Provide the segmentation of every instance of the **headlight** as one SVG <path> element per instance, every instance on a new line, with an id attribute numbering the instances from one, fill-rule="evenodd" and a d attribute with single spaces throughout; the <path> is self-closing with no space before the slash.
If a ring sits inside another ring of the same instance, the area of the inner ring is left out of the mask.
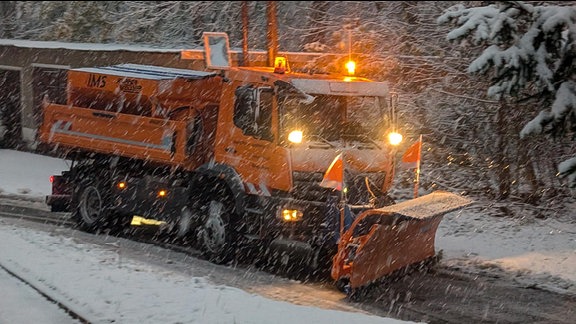
<path id="1" fill-rule="evenodd" d="M 391 145 L 395 146 L 399 145 L 402 141 L 403 138 L 401 134 L 396 132 L 392 132 L 388 134 L 388 140 Z"/>
<path id="2" fill-rule="evenodd" d="M 296 144 L 301 143 L 303 138 L 303 132 L 299 130 L 294 130 L 289 133 L 288 138 L 289 141 Z"/>

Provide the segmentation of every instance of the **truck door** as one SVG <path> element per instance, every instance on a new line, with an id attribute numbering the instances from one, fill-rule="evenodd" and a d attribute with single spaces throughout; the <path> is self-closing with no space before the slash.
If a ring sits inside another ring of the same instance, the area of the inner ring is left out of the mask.
<path id="1" fill-rule="evenodd" d="M 234 124 L 240 128 L 244 135 L 251 136 L 257 139 L 268 141 L 273 141 L 273 135 L 271 131 L 272 121 L 272 102 L 273 92 L 272 88 L 267 87 L 261 88 L 255 88 L 251 86 L 243 86 L 236 89 L 236 99 L 234 107 Z"/>
<path id="2" fill-rule="evenodd" d="M 234 114 L 233 119 L 234 125 L 242 131 L 241 139 L 234 139 L 235 168 L 240 174 L 248 189 L 254 188 L 255 192 L 251 193 L 266 194 L 269 187 L 282 188 L 281 182 L 285 188 L 288 174 L 279 169 L 286 169 L 285 151 L 276 145 L 273 123 L 273 104 L 274 92 L 272 87 L 255 87 L 250 85 L 237 88 L 235 92 Z"/>

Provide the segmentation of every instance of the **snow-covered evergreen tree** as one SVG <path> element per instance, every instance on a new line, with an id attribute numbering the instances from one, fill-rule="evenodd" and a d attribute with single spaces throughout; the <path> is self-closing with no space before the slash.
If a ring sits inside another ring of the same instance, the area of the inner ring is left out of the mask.
<path id="1" fill-rule="evenodd" d="M 469 65 L 468 73 L 489 75 L 493 78 L 487 94 L 499 99 L 509 95 L 519 102 L 532 100 L 545 109 L 523 127 L 519 135 L 523 138 L 535 134 L 549 134 L 555 137 L 566 135 L 574 136 L 576 129 L 576 76 L 575 69 L 576 43 L 576 7 L 570 1 L 563 5 L 540 5 L 536 6 L 526 2 L 510 1 L 503 1 L 482 7 L 467 8 L 460 4 L 452 6 L 437 19 L 440 24 L 453 24 L 457 27 L 446 36 L 451 41 L 460 41 L 462 45 L 484 46 L 483 53 Z M 576 157 L 562 161 L 558 166 L 559 174 L 566 178 L 570 187 L 576 188 Z"/>

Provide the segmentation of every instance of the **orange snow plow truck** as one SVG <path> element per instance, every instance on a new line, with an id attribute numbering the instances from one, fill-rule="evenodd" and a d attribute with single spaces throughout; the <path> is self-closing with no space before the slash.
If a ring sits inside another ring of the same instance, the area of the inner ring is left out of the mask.
<path id="1" fill-rule="evenodd" d="M 70 168 L 53 177 L 53 194 L 46 197 L 53 211 L 70 211 L 81 229 L 89 232 L 122 231 L 130 227 L 134 215 L 159 221 L 170 236 L 197 246 L 208 259 L 217 263 L 229 263 L 243 246 L 256 246 L 266 255 L 278 255 L 285 269 L 329 272 L 339 287 L 360 288 L 401 269 L 435 257 L 435 234 L 443 215 L 469 204 L 469 199 L 446 192 L 437 192 L 395 205 L 387 193 L 393 182 L 396 147 L 387 141 L 386 131 L 393 128 L 393 111 L 387 84 L 348 75 L 293 73 L 281 61 L 277 67 L 219 67 L 217 71 L 202 71 L 133 64 L 69 69 L 66 105 L 45 102 L 39 140 L 66 154 L 73 162 Z M 330 179 L 324 176 L 339 162 L 340 176 Z"/>

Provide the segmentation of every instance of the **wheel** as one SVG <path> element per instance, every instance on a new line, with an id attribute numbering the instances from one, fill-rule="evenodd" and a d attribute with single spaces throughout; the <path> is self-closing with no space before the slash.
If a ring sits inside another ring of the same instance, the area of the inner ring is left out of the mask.
<path id="1" fill-rule="evenodd" d="M 81 229 L 88 232 L 95 232 L 103 217 L 103 205 L 102 196 L 99 190 L 94 186 L 88 186 L 85 188 L 80 190 L 78 201 L 77 209 L 75 213 L 75 217 Z"/>
<path id="2" fill-rule="evenodd" d="M 108 219 L 108 213 L 105 207 L 105 203 L 103 193 L 101 189 L 94 185 L 87 185 L 84 189 L 78 188 L 76 197 L 76 209 L 74 213 L 74 217 L 81 229 L 87 232 L 95 233 L 103 229 L 105 224 Z"/>
<path id="3" fill-rule="evenodd" d="M 193 218 L 193 214 L 190 208 L 188 207 L 184 207 L 181 212 L 180 215 L 176 228 L 176 235 L 179 239 L 188 235 L 192 226 Z"/>
<path id="4" fill-rule="evenodd" d="M 205 257 L 212 262 L 219 264 L 223 264 L 231 262 L 235 255 L 235 237 L 234 232 L 230 225 L 230 221 L 232 218 L 232 212 L 231 203 L 226 201 L 214 200 L 209 200 L 203 209 L 203 213 L 204 217 L 202 226 L 198 234 L 198 238 L 200 242 L 202 251 Z"/>
<path id="5" fill-rule="evenodd" d="M 197 244 L 197 237 L 193 234 L 197 233 L 192 228 L 197 228 L 198 222 L 198 215 L 194 213 L 194 209 L 187 206 L 181 209 L 179 217 L 170 229 L 170 236 L 174 236 L 179 244 L 193 246 Z"/>

